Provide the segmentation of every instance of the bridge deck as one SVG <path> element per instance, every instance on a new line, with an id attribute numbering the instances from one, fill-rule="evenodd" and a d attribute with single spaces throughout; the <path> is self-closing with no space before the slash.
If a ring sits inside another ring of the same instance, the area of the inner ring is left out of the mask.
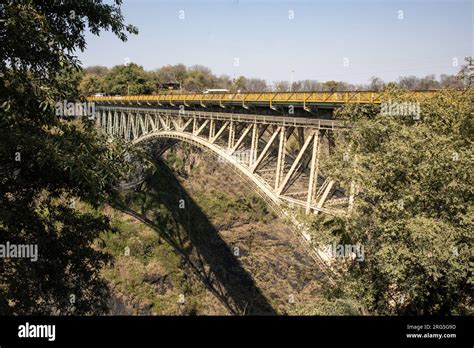
<path id="1" fill-rule="evenodd" d="M 203 107 L 210 105 L 219 105 L 223 107 L 227 105 L 239 105 L 245 108 L 251 105 L 274 107 L 272 105 L 290 105 L 306 107 L 315 106 L 335 107 L 347 103 L 356 103 L 363 104 L 374 103 L 378 104 L 382 102 L 382 93 L 370 91 L 349 91 L 347 92 L 271 92 L 249 93 L 216 93 L 212 94 L 196 93 L 166 93 L 154 95 L 118 96 L 88 97 L 88 101 L 93 101 L 97 103 L 112 104 L 148 104 L 152 103 L 169 105 L 180 104 L 187 106 L 192 105 L 199 105 Z M 436 91 L 413 91 L 413 96 L 428 96 L 434 94 Z"/>

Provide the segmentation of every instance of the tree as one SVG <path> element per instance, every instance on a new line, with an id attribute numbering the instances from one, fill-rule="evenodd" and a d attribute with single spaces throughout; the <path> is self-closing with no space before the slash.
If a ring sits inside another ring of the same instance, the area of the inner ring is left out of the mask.
<path id="1" fill-rule="evenodd" d="M 104 83 L 107 93 L 114 95 L 131 95 L 150 94 L 153 90 L 154 86 L 149 76 L 142 67 L 134 63 L 123 65 L 118 65 L 112 68 L 110 72 L 106 75 Z"/>
<path id="2" fill-rule="evenodd" d="M 324 82 L 322 86 L 323 91 L 336 91 L 338 87 L 339 83 L 335 81 L 326 81 L 328 82 Z"/>
<path id="3" fill-rule="evenodd" d="M 152 73 L 152 77 L 155 83 L 158 87 L 168 83 L 178 83 L 181 87 L 184 85 L 184 81 L 187 73 L 187 69 L 185 65 L 181 64 L 177 64 L 175 65 L 168 65 L 164 66 L 157 70 Z"/>
<path id="4" fill-rule="evenodd" d="M 233 80 L 232 83 L 232 90 L 236 92 L 241 92 L 245 90 L 246 83 L 247 79 L 243 76 L 239 76 L 238 78 Z"/>
<path id="5" fill-rule="evenodd" d="M 227 75 L 220 75 L 216 80 L 215 87 L 218 88 L 232 90 L 233 86 L 232 85 L 232 79 Z"/>
<path id="6" fill-rule="evenodd" d="M 84 69 L 83 69 L 85 76 L 89 76 L 89 75 L 100 78 L 104 78 L 109 72 L 109 70 L 107 67 L 103 66 L 91 66 Z"/>
<path id="7" fill-rule="evenodd" d="M 339 91 L 351 91 L 359 89 L 354 85 L 346 82 L 340 81 L 336 83 L 338 84 L 337 85 L 336 90 Z"/>
<path id="8" fill-rule="evenodd" d="M 429 75 L 428 75 L 420 79 L 419 84 L 417 89 L 424 90 L 432 90 L 439 89 L 440 87 L 439 83 L 436 79 L 436 76 L 433 74 Z"/>
<path id="9" fill-rule="evenodd" d="M 399 80 L 399 84 L 400 88 L 408 90 L 412 90 L 417 89 L 418 85 L 418 78 L 415 76 L 406 76 L 404 77 L 400 77 Z"/>
<path id="10" fill-rule="evenodd" d="M 455 76 L 451 75 L 441 74 L 440 77 L 440 84 L 441 88 L 454 88 L 461 89 L 465 87 L 463 83 L 460 79 Z"/>
<path id="11" fill-rule="evenodd" d="M 88 96 L 92 95 L 96 93 L 101 93 L 105 92 L 106 88 L 105 87 L 105 83 L 103 78 L 92 75 L 88 75 L 84 76 L 80 83 L 79 88 L 80 92 L 82 96 Z"/>
<path id="12" fill-rule="evenodd" d="M 265 80 L 256 78 L 255 78 L 246 79 L 246 80 L 244 88 L 245 91 L 267 91 L 267 84 Z"/>
<path id="13" fill-rule="evenodd" d="M 297 91 L 307 92 L 314 91 L 321 91 L 322 87 L 321 83 L 315 80 L 301 80 L 303 81 L 298 81 L 299 86 L 295 85 L 293 86 L 292 90 Z"/>
<path id="14" fill-rule="evenodd" d="M 109 68 L 102 66 L 92 66 L 86 68 L 82 70 L 81 75 L 81 79 L 79 85 L 79 89 L 81 96 L 88 96 L 92 95 L 96 93 L 103 93 L 106 89 L 104 80 L 109 72 Z"/>
<path id="15" fill-rule="evenodd" d="M 93 123 L 86 117 L 77 122 L 55 116 L 56 105 L 66 101 L 74 101 L 78 93 L 76 79 L 71 84 L 71 77 L 79 76 L 80 70 L 75 52 L 86 49 L 85 34 L 86 25 L 95 36 L 102 30 L 110 30 L 122 40 L 126 40 L 126 33 L 137 33 L 136 27 L 124 25 L 119 0 L 107 5 L 101 1 L 87 2 L 35 0 L 3 2 L 0 6 L 0 76 L 0 193 L 0 244 L 30 245 L 38 247 L 38 258 L 36 263 L 24 258 L 0 258 L 0 309 L 3 314 L 102 314 L 107 308 L 107 287 L 100 277 L 100 270 L 109 258 L 92 245 L 103 231 L 112 230 L 109 220 L 96 208 L 117 195 L 116 188 L 123 175 L 122 166 L 128 166 L 122 159 L 126 148 L 119 143 L 110 144 L 106 138 L 95 131 Z M 86 205 L 90 210 L 77 209 L 76 203 Z"/>
<path id="16" fill-rule="evenodd" d="M 277 81 L 275 82 L 274 83 L 274 90 L 277 92 L 285 92 L 289 91 L 289 89 L 290 85 L 288 81 Z"/>
<path id="17" fill-rule="evenodd" d="M 462 65 L 460 70 L 456 77 L 463 85 L 464 86 L 472 86 L 473 81 L 474 77 L 474 58 L 470 56 L 469 56 L 464 59 L 466 63 Z"/>
<path id="18" fill-rule="evenodd" d="M 381 113 L 379 107 L 350 105 L 337 111 L 337 117 L 353 124 L 350 131 L 338 133 L 336 150 L 325 162 L 328 172 L 350 193 L 352 188 L 355 196 L 353 209 L 348 216 L 322 219 L 318 222 L 318 228 L 332 226 L 332 237 L 336 243 L 364 245 L 366 259 L 362 262 L 349 262 L 342 270 L 334 292 L 343 298 L 355 300 L 370 314 L 424 315 L 464 314 L 472 311 L 472 271 L 470 267 L 474 225 L 474 181 L 470 173 L 474 172 L 472 104 L 474 88 L 463 93 L 445 89 L 435 96 L 417 100 L 411 94 L 395 89 L 386 91 L 382 100 L 414 106 L 414 114 L 394 113 Z"/>
<path id="19" fill-rule="evenodd" d="M 400 77 L 398 85 L 403 89 L 410 90 L 433 90 L 438 89 L 444 85 L 445 87 L 447 84 L 447 80 L 446 75 L 442 75 L 441 78 L 445 82 L 440 84 L 435 75 L 431 74 L 421 78 L 415 77 L 417 76 Z"/>
<path id="20" fill-rule="evenodd" d="M 214 87 L 216 82 L 216 77 L 212 73 L 210 69 L 204 66 L 200 65 L 194 65 L 189 68 L 187 72 L 186 77 L 184 81 L 184 85 L 186 90 L 196 92 L 201 92 L 205 89 Z"/>
<path id="21" fill-rule="evenodd" d="M 384 88 L 384 84 L 383 80 L 378 77 L 374 76 L 372 76 L 369 81 L 369 90 L 374 91 L 380 91 Z"/>

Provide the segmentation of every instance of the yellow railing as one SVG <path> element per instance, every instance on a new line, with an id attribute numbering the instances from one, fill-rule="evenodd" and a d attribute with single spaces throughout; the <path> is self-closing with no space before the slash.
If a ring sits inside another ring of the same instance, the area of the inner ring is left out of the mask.
<path id="1" fill-rule="evenodd" d="M 361 103 L 381 103 L 381 97 L 382 93 L 378 92 L 362 91 L 356 91 L 352 92 L 270 92 L 230 93 L 216 93 L 212 94 L 196 93 L 172 93 L 152 95 L 120 96 L 92 96 L 87 98 L 88 101 L 111 103 L 130 102 L 180 103 L 185 104 L 189 103 L 212 104 L 239 103 L 243 105 L 248 104 L 269 104 L 270 106 L 274 103 L 295 104 L 326 104 Z M 429 96 L 435 93 L 435 91 L 413 91 L 415 98 L 418 94 L 420 97 Z"/>

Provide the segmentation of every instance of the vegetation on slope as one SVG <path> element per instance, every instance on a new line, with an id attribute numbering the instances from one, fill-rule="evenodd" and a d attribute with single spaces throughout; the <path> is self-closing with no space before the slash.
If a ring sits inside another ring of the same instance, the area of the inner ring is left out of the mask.
<path id="1" fill-rule="evenodd" d="M 95 131 L 93 123 L 85 117 L 80 126 L 57 116 L 55 105 L 64 101 L 73 102 L 78 94 L 74 82 L 80 69 L 74 52 L 85 48 L 85 30 L 90 29 L 96 36 L 102 30 L 109 30 L 123 41 L 128 33 L 135 33 L 136 29 L 124 24 L 119 1 L 106 5 L 101 2 L 47 1 L 3 1 L 0 5 L 0 147 L 0 244 L 37 245 L 39 254 L 36 263 L 24 258 L 0 258 L 0 314 L 100 314 L 107 310 L 107 288 L 99 275 L 109 256 L 91 247 L 92 243 L 102 231 L 113 230 L 110 221 L 97 210 L 89 213 L 76 209 L 74 202 L 80 200 L 96 208 L 116 195 L 116 187 L 123 176 L 122 170 L 128 168 L 122 157 L 127 147 L 120 143 L 112 144 Z"/>
<path id="2" fill-rule="evenodd" d="M 446 90 L 435 96 L 421 100 L 395 88 L 387 90 L 384 99 L 393 104 L 414 106 L 421 113 L 410 115 L 381 112 L 380 108 L 373 106 L 348 106 L 337 111 L 337 117 L 352 123 L 351 131 L 338 133 L 335 153 L 325 161 L 332 176 L 341 182 L 348 192 L 354 188 L 355 198 L 352 214 L 337 218 L 321 216 L 315 225 L 315 240 L 321 230 L 331 233 L 334 243 L 364 246 L 365 257 L 362 262 L 353 261 L 337 262 L 339 275 L 331 293 L 333 297 L 356 302 L 366 313 L 395 315 L 459 314 L 472 313 L 472 294 L 473 286 L 472 263 L 474 220 L 474 184 L 472 175 L 474 168 L 473 138 L 474 134 L 473 113 L 474 87 L 462 93 Z"/>

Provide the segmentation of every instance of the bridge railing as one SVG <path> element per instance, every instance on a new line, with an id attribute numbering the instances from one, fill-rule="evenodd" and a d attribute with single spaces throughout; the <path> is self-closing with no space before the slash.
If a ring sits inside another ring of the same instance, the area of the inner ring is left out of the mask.
<path id="1" fill-rule="evenodd" d="M 356 103 L 381 103 L 382 92 L 366 91 L 348 91 L 346 92 L 261 92 L 237 93 L 216 93 L 212 94 L 196 93 L 166 93 L 154 95 L 118 96 L 94 96 L 86 98 L 90 101 L 111 103 L 130 102 L 140 102 L 177 103 L 199 103 L 203 104 L 210 103 L 216 103 L 253 104 L 270 104 L 274 103 L 297 104 L 321 104 L 328 103 L 333 104 Z M 432 95 L 436 91 L 414 91 L 413 94 L 419 94 L 425 96 Z"/>

